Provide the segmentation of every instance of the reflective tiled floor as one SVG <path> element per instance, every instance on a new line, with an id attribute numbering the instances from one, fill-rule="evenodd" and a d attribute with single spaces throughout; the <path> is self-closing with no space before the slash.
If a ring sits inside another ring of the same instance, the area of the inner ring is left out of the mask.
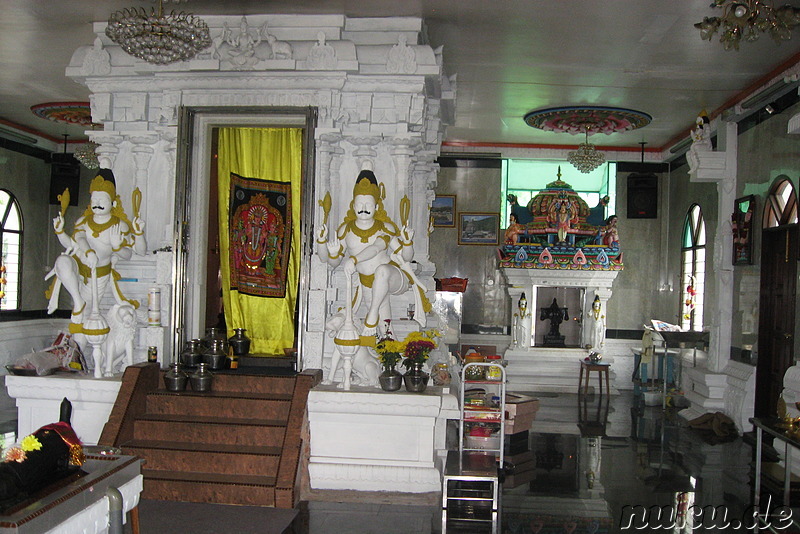
<path id="1" fill-rule="evenodd" d="M 610 532 L 703 532 L 702 526 L 683 521 L 678 513 L 692 505 L 716 507 L 716 524 L 706 532 L 735 532 L 744 530 L 719 527 L 719 512 L 725 511 L 728 524 L 739 519 L 750 504 L 749 468 L 752 448 L 739 437 L 727 443 L 711 444 L 713 436 L 702 436 L 673 413 L 663 413 L 661 407 L 646 407 L 630 391 L 617 395 L 580 397 L 576 394 L 533 394 L 540 399 L 540 409 L 529 433 L 507 439 L 507 458 L 516 468 L 502 486 L 501 510 L 496 532 L 515 534 L 596 534 Z M 235 507 L 237 529 L 231 530 L 231 522 L 214 523 L 215 512 L 207 508 L 209 519 L 197 521 L 189 532 L 274 532 L 328 534 L 440 533 L 442 529 L 440 501 L 434 495 L 423 504 L 411 505 L 406 500 L 386 498 L 379 502 L 303 502 L 289 526 L 284 519 L 265 522 L 261 515 L 249 520 L 247 507 Z M 142 506 L 142 532 L 162 532 L 155 517 L 148 517 L 147 506 Z M 475 523 L 459 530 L 451 523 L 446 532 L 492 532 Z"/>

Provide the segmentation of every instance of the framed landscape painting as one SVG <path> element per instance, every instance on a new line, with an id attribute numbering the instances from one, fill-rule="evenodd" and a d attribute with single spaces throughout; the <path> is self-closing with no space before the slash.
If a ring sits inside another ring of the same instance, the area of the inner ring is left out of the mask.
<path id="1" fill-rule="evenodd" d="M 456 195 L 437 195 L 434 199 L 431 206 L 431 215 L 434 227 L 455 227 L 456 199 Z"/>
<path id="2" fill-rule="evenodd" d="M 499 213 L 459 212 L 458 243 L 466 245 L 499 245 Z"/>

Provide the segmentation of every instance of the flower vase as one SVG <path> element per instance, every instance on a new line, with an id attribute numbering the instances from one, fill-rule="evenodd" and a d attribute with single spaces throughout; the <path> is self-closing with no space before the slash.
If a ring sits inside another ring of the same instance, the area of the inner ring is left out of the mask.
<path id="1" fill-rule="evenodd" d="M 389 370 L 384 370 L 379 376 L 379 382 L 382 390 L 387 391 L 395 391 L 399 390 L 403 382 L 403 375 L 394 369 Z"/>
<path id="2" fill-rule="evenodd" d="M 410 392 L 420 393 L 425 391 L 430 376 L 422 370 L 422 363 L 412 363 L 410 368 L 403 376 L 403 380 L 407 391 Z"/>

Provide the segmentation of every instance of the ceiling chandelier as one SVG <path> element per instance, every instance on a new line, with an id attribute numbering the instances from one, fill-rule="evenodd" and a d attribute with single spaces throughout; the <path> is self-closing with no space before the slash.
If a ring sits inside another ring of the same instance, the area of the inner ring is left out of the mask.
<path id="1" fill-rule="evenodd" d="M 704 17 L 703 21 L 693 25 L 700 30 L 701 39 L 710 40 L 721 29 L 720 39 L 726 51 L 732 49 L 738 50 L 741 39 L 752 42 L 757 40 L 761 32 L 768 32 L 776 43 L 791 39 L 791 31 L 800 21 L 800 8 L 796 8 L 787 4 L 777 8 L 758 0 L 713 0 L 711 7 L 721 8 L 723 12 L 721 17 Z"/>
<path id="2" fill-rule="evenodd" d="M 83 165 L 87 168 L 93 170 L 100 167 L 96 151 L 99 146 L 99 144 L 91 140 L 86 143 L 79 146 L 74 150 L 74 157 Z"/>
<path id="3" fill-rule="evenodd" d="M 167 15 L 163 14 L 162 1 L 159 0 L 157 13 L 153 7 L 149 14 L 142 8 L 129 8 L 113 13 L 110 17 L 105 32 L 107 36 L 129 54 L 152 64 L 162 65 L 190 59 L 198 53 L 211 45 L 211 40 L 208 26 L 202 19 L 183 12 L 177 14 L 173 11 Z"/>
<path id="4" fill-rule="evenodd" d="M 598 151 L 595 146 L 588 142 L 589 128 L 588 125 L 585 130 L 586 139 L 585 143 L 580 144 L 577 150 L 568 152 L 566 160 L 582 173 L 589 173 L 601 165 L 605 162 L 605 158 L 602 152 Z"/>

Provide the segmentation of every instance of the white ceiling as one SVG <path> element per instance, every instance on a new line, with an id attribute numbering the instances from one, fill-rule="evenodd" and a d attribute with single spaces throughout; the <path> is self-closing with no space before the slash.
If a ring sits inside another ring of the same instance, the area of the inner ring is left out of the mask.
<path id="1" fill-rule="evenodd" d="M 710 113 L 757 83 L 779 66 L 800 60 L 800 30 L 793 39 L 778 46 L 765 34 L 757 43 L 743 43 L 740 52 L 725 51 L 719 41 L 702 41 L 693 24 L 716 14 L 707 0 L 296 0 L 291 1 L 193 0 L 176 6 L 165 4 L 165 9 L 182 9 L 198 15 L 242 15 L 266 13 L 342 13 L 351 17 L 418 16 L 426 20 L 429 44 L 443 47 L 446 73 L 457 74 L 456 120 L 445 133 L 447 142 L 575 145 L 582 140 L 568 134 L 545 132 L 528 127 L 521 118 L 531 110 L 549 107 L 590 105 L 632 108 L 652 115 L 653 123 L 637 131 L 591 138 L 599 146 L 638 148 L 643 140 L 651 147 L 666 147 L 688 131 L 699 111 L 705 108 Z M 92 22 L 108 20 L 109 13 L 127 7 L 152 7 L 152 0 L 0 0 L 0 119 L 59 138 L 64 133 L 83 138 L 83 128 L 56 123 L 31 114 L 31 105 L 57 101 L 88 101 L 88 90 L 63 75 L 74 50 L 93 43 Z"/>

